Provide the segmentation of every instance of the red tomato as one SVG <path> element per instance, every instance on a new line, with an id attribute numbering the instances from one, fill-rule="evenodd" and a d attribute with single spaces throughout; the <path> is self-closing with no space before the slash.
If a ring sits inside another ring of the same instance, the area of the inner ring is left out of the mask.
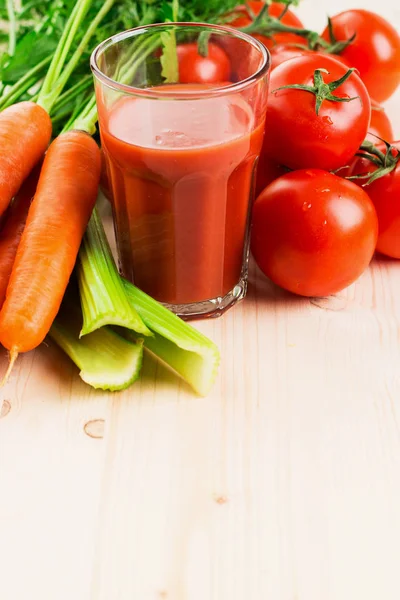
<path id="1" fill-rule="evenodd" d="M 180 83 L 214 83 L 225 82 L 230 79 L 231 67 L 229 59 L 225 52 L 218 45 L 211 43 L 208 44 L 208 56 L 201 56 L 198 52 L 198 47 L 196 43 L 190 43 L 186 44 L 182 44 L 177 47 L 177 51 L 179 66 Z"/>
<path id="2" fill-rule="evenodd" d="M 228 24 L 231 26 L 237 28 L 246 27 L 251 24 L 253 20 L 248 8 L 257 16 L 261 11 L 265 4 L 263 1 L 251 0 L 244 5 L 240 5 L 234 11 L 242 14 Z M 273 37 L 268 37 L 255 33 L 252 36 L 262 42 L 267 48 L 271 48 L 276 44 L 281 43 L 304 44 L 304 38 L 295 34 L 287 33 L 278 33 L 273 35 Z M 303 28 L 303 24 L 293 12 L 288 10 L 281 21 L 285 25 L 297 28 Z M 268 9 L 268 14 L 273 17 L 277 18 L 281 15 L 285 8 L 284 4 L 277 2 L 272 2 Z"/>
<path id="3" fill-rule="evenodd" d="M 265 155 L 265 153 L 261 153 L 259 160 L 257 169 L 256 186 L 256 196 L 258 196 L 271 182 L 275 180 L 279 177 L 287 173 L 289 170 L 288 168 L 275 162 Z"/>
<path id="4" fill-rule="evenodd" d="M 350 67 L 350 66 L 344 58 L 338 55 L 334 55 L 329 53 L 319 52 L 315 52 L 305 47 L 303 48 L 289 44 L 279 44 L 270 49 L 271 59 L 271 68 L 274 69 L 275 68 L 284 62 L 293 58 L 297 58 L 301 56 L 308 56 L 318 54 L 322 54 L 334 58 L 338 60 L 347 66 Z"/>
<path id="5" fill-rule="evenodd" d="M 251 244 L 254 257 L 259 267 L 273 282 L 287 290 L 303 296 L 325 296 L 339 292 L 357 279 L 367 267 L 374 253 L 378 229 L 377 217 L 373 205 L 368 196 L 361 188 L 328 172 L 316 169 L 292 171 L 281 177 L 268 186 L 256 200 L 253 211 L 252 240 Z"/>
<path id="6" fill-rule="evenodd" d="M 365 10 L 346 10 L 332 18 L 333 30 L 335 36 L 338 41 L 347 40 L 356 32 L 356 39 L 340 53 L 351 65 L 357 69 L 371 96 L 378 102 L 382 102 L 391 96 L 400 83 L 400 37 L 392 25 L 383 18 L 376 14 Z M 322 34 L 323 38 L 329 41 L 329 32 L 327 27 Z"/>
<path id="7" fill-rule="evenodd" d="M 371 99 L 371 119 L 366 138 L 374 144 L 379 144 L 379 138 L 389 142 L 393 142 L 394 136 L 392 126 L 390 121 L 386 113 L 381 105 Z M 357 158 L 355 158 L 344 168 L 335 173 L 339 176 L 345 178 L 351 175 Z M 365 183 L 365 180 L 361 180 L 361 185 Z M 370 161 L 366 161 L 370 164 Z"/>
<path id="8" fill-rule="evenodd" d="M 400 162 L 398 162 L 394 170 L 390 173 L 378 179 L 371 184 L 365 185 L 366 179 L 353 180 L 360 186 L 363 186 L 363 190 L 369 195 L 375 207 L 377 213 L 379 225 L 379 234 L 376 249 L 383 254 L 400 260 Z M 376 167 L 370 160 L 363 158 L 356 158 L 351 171 L 351 175 L 357 175 L 376 171 Z M 385 145 L 381 143 L 376 145 L 381 151 L 385 151 Z M 400 142 L 394 142 L 394 146 L 400 150 Z"/>
<path id="9" fill-rule="evenodd" d="M 324 82 L 329 83 L 339 79 L 347 72 L 347 68 L 337 60 L 323 55 L 312 55 L 292 59 L 282 64 L 271 72 L 270 93 L 267 110 L 263 151 L 270 158 L 293 169 L 313 167 L 328 170 L 335 170 L 350 162 L 366 135 L 370 119 L 370 99 L 364 84 L 355 72 L 332 93 L 336 96 L 343 98 L 356 98 L 348 102 L 335 102 L 325 98 L 317 116 L 316 109 L 316 96 L 308 91 L 296 89 L 287 89 L 274 92 L 279 87 L 295 84 L 313 86 L 314 72 L 318 69 L 325 69 L 329 72 L 322 74 Z"/>
<path id="10" fill-rule="evenodd" d="M 376 136 L 389 142 L 393 141 L 394 137 L 392 125 L 384 109 L 375 101 L 371 100 L 371 120 L 369 125 L 367 138 L 375 144 L 379 141 Z"/>

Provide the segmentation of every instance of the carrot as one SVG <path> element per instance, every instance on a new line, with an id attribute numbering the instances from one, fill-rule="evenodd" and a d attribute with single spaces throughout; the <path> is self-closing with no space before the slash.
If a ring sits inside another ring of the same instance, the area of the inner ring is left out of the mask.
<path id="1" fill-rule="evenodd" d="M 113 5 L 116 0 L 106 0 L 91 22 L 82 25 L 93 4 L 93 0 L 76 0 L 72 5 L 72 9 L 62 32 L 45 77 L 41 84 L 37 102 L 21 102 L 8 107 L 0 113 L 0 218 L 32 169 L 43 155 L 50 141 L 52 128 L 49 115 L 73 72 L 80 63 L 82 56 L 98 26 Z M 71 55 L 70 51 L 77 38 L 81 39 Z M 27 90 L 22 86 L 19 92 L 23 93 Z"/>
<path id="2" fill-rule="evenodd" d="M 10 202 L 19 190 L 22 184 L 33 168 L 39 161 L 43 155 L 50 141 L 52 129 L 51 121 L 47 112 L 40 106 L 32 102 L 22 102 L 5 109 L 0 115 L 0 216 L 4 213 Z"/>
<path id="3" fill-rule="evenodd" d="M 0 313 L 0 343 L 10 351 L 10 365 L 4 381 L 6 381 L 19 352 L 25 352 L 35 348 L 44 340 L 60 307 L 69 279 L 75 264 L 80 244 L 96 200 L 100 175 L 101 163 L 100 152 L 96 143 L 87 133 L 80 131 L 70 131 L 61 135 L 51 144 L 44 161 L 36 193 L 29 210 L 27 221 L 18 249 L 4 304 Z"/>
<path id="4" fill-rule="evenodd" d="M 25 181 L 12 203 L 4 215 L 5 219 L 0 232 L 0 310 L 4 302 L 8 284 L 14 263 L 18 247 L 26 222 L 30 205 L 35 193 L 40 173 L 40 162 Z"/>

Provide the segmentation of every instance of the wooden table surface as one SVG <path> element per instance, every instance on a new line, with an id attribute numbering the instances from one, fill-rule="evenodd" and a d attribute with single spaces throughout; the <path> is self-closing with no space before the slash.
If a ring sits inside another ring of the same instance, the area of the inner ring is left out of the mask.
<path id="1" fill-rule="evenodd" d="M 4 401 L 0 417 L 0 600 L 398 600 L 400 593 L 400 263 L 378 258 L 356 284 L 330 299 L 307 300 L 288 295 L 271 285 L 252 264 L 248 298 L 220 319 L 197 324 L 221 347 L 221 371 L 212 393 L 204 400 L 193 395 L 187 386 L 154 361 L 146 359 L 142 379 L 127 392 L 114 394 L 93 391 L 79 380 L 76 369 L 51 341 L 19 359 L 9 384 L 1 392 Z M 324 15 L 351 4 L 345 0 L 323 3 L 317 8 L 308 0 L 299 11 L 312 26 L 322 27 Z M 382 13 L 400 24 L 398 7 L 382 6 Z M 400 134 L 400 116 L 394 113 L 400 94 L 388 104 Z M 1 354 L 0 369 L 5 367 L 5 354 Z"/>

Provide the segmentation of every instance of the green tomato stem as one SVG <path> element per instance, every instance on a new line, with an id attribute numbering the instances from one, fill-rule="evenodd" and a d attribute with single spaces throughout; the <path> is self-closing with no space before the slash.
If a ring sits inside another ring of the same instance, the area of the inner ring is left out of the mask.
<path id="1" fill-rule="evenodd" d="M 238 29 L 251 35 L 257 33 L 273 39 L 274 34 L 279 33 L 290 33 L 304 38 L 308 43 L 308 47 L 313 50 L 321 48 L 326 52 L 334 54 L 338 54 L 343 51 L 346 47 L 354 41 L 356 33 L 347 40 L 338 42 L 335 38 L 328 42 L 324 39 L 315 31 L 303 28 L 298 28 L 283 24 L 281 20 L 288 10 L 288 6 L 278 18 L 268 15 L 268 5 L 265 5 L 258 15 L 254 18 L 253 22 L 246 26 Z"/>
<path id="2" fill-rule="evenodd" d="M 273 90 L 272 93 L 287 89 L 295 89 L 305 91 L 314 94 L 316 97 L 316 114 L 319 115 L 320 108 L 325 100 L 328 100 L 334 102 L 350 102 L 360 97 L 358 96 L 350 98 L 345 98 L 333 95 L 332 92 L 342 85 L 352 74 L 355 69 L 351 68 L 340 78 L 327 84 L 323 79 L 322 73 L 328 73 L 327 69 L 316 69 L 314 73 L 314 85 L 310 86 L 301 84 L 295 84 L 282 86 Z"/>
<path id="3" fill-rule="evenodd" d="M 359 175 L 351 176 L 347 178 L 351 180 L 358 179 L 368 179 L 368 180 L 363 187 L 371 184 L 375 181 L 393 172 L 397 167 L 400 161 L 400 154 L 399 150 L 388 142 L 384 141 L 387 150 L 383 152 L 368 140 L 365 140 L 360 148 L 360 152 L 355 155 L 368 160 L 378 168 L 371 173 L 363 173 Z"/>

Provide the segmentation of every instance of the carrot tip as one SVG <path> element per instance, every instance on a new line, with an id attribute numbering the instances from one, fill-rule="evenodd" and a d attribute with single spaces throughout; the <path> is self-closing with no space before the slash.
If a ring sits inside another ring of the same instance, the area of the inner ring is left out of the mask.
<path id="1" fill-rule="evenodd" d="M 18 351 L 14 348 L 12 348 L 10 352 L 9 360 L 9 364 L 5 375 L 0 383 L 0 388 L 4 386 L 7 383 L 10 376 L 15 363 L 18 356 Z"/>

